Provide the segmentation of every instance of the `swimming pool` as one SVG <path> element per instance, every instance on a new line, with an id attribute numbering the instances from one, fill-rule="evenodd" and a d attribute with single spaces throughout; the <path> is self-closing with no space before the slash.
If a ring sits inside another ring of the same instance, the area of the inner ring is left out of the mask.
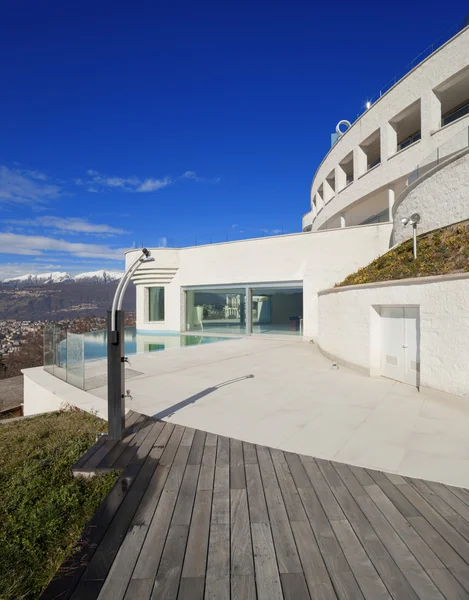
<path id="1" fill-rule="evenodd" d="M 229 340 L 233 340 L 233 337 L 206 336 L 194 335 L 182 335 L 178 332 L 170 333 L 141 333 L 137 332 L 136 327 L 125 327 L 124 342 L 125 354 L 127 355 L 145 352 L 154 352 L 176 347 L 181 347 L 199 345 Z M 107 332 L 105 330 L 86 333 L 84 339 L 84 361 L 101 359 L 107 357 Z"/>

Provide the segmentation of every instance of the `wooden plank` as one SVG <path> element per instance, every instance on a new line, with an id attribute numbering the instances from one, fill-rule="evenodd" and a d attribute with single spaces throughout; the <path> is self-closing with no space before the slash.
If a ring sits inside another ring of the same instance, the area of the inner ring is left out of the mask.
<path id="1" fill-rule="evenodd" d="M 321 471 L 334 494 L 356 536 L 380 577 L 389 591 L 394 597 L 403 598 L 418 598 L 407 580 L 390 555 L 386 547 L 378 536 L 344 484 L 331 463 L 326 461 L 320 461 L 319 466 Z M 352 536 L 347 536 L 348 541 L 352 541 Z"/>
<path id="2" fill-rule="evenodd" d="M 99 595 L 99 600 L 121 600 L 124 598 L 128 585 L 144 540 L 147 533 L 148 526 L 136 526 L 130 527 L 119 549 Z"/>
<path id="3" fill-rule="evenodd" d="M 453 489 L 443 484 L 435 482 L 426 482 L 433 492 L 437 494 L 455 511 L 467 521 L 469 522 L 469 506 L 455 494 L 454 495 Z"/>
<path id="4" fill-rule="evenodd" d="M 156 440 L 162 431 L 166 424 L 160 421 L 156 421 L 153 426 L 151 430 L 145 439 L 139 447 L 131 460 L 129 464 L 132 465 L 141 465 L 144 461 L 148 455 L 152 448 Z"/>
<path id="5" fill-rule="evenodd" d="M 282 494 L 286 510 L 290 521 L 307 521 L 307 517 L 305 512 L 294 481 L 286 461 L 284 463 L 280 462 L 274 461 L 274 467 Z"/>
<path id="6" fill-rule="evenodd" d="M 263 446 L 256 445 L 256 448 L 258 457 L 258 461 L 261 472 L 264 489 L 266 489 L 273 486 L 277 488 L 278 484 L 269 449 Z"/>
<path id="7" fill-rule="evenodd" d="M 243 442 L 244 462 L 246 464 L 258 464 L 256 448 L 254 444 L 246 442 Z"/>
<path id="8" fill-rule="evenodd" d="M 311 482 L 308 476 L 302 463 L 297 455 L 290 452 L 285 452 L 285 457 L 289 467 L 291 474 L 296 485 L 298 489 L 311 487 Z"/>
<path id="9" fill-rule="evenodd" d="M 200 578 L 189 578 L 185 579 L 182 577 L 179 590 L 177 597 L 178 600 L 204 600 L 204 593 L 205 581 L 203 577 Z"/>
<path id="10" fill-rule="evenodd" d="M 453 526 L 456 531 L 468 541 L 469 539 L 469 525 L 468 521 L 449 505 L 441 496 L 431 489 L 425 481 L 407 478 L 409 483 L 426 501 L 436 512 Z"/>
<path id="11" fill-rule="evenodd" d="M 95 579 L 105 579 L 115 557 L 131 523 L 134 515 L 157 464 L 148 457 L 124 498 L 85 571 L 79 586 L 83 581 Z"/>
<path id="12" fill-rule="evenodd" d="M 130 582 L 125 595 L 124 600 L 149 600 L 150 598 L 153 586 L 153 578 L 151 579 L 140 579 L 142 580 L 132 579 Z"/>
<path id="13" fill-rule="evenodd" d="M 166 483 L 171 468 L 168 466 L 157 465 L 153 475 L 137 509 L 132 522 L 135 525 L 149 525 L 152 519 L 161 494 Z"/>
<path id="14" fill-rule="evenodd" d="M 369 485 L 375 485 L 376 483 L 370 476 L 365 469 L 357 466 L 349 465 L 351 471 L 361 485 L 365 488 Z"/>
<path id="15" fill-rule="evenodd" d="M 254 576 L 249 576 L 233 575 L 231 578 L 231 600 L 256 600 L 256 592 L 255 581 Z"/>
<path id="16" fill-rule="evenodd" d="M 164 447 L 159 463 L 164 466 L 172 463 L 175 456 L 184 432 L 184 427 L 176 425 L 173 429 L 167 442 L 166 441 L 167 436 L 166 427 L 155 443 L 155 448 L 159 448 Z"/>
<path id="17" fill-rule="evenodd" d="M 242 442 L 238 440 L 230 439 L 230 489 L 246 489 L 246 482 L 244 466 L 244 460 Z"/>
<path id="18" fill-rule="evenodd" d="M 398 487 L 393 484 L 382 474 L 376 471 L 367 470 L 368 473 L 374 481 L 376 483 L 377 483 L 384 493 L 391 501 L 406 519 L 413 517 L 419 517 L 420 513 L 412 503 L 403 495 Z"/>
<path id="19" fill-rule="evenodd" d="M 188 525 L 171 525 L 161 559 L 151 597 L 154 600 L 176 600 L 178 592 L 182 566 L 189 528 Z"/>
<path id="20" fill-rule="evenodd" d="M 183 478 L 172 520 L 172 525 L 188 525 L 190 524 L 197 484 L 200 465 L 187 465 Z"/>
<path id="21" fill-rule="evenodd" d="M 433 569 L 443 569 L 444 565 L 432 549 L 415 530 L 376 483 L 366 488 L 368 494 L 378 508 L 409 548 L 424 569 L 428 570 Z"/>
<path id="22" fill-rule="evenodd" d="M 216 445 L 207 443 L 208 439 L 208 435 L 205 440 L 205 445 L 202 460 L 202 465 L 200 470 L 197 488 L 199 490 L 213 490 L 216 458 Z"/>
<path id="23" fill-rule="evenodd" d="M 391 597 L 384 584 L 356 536 L 350 524 L 346 519 L 342 521 L 333 521 L 332 526 L 334 531 L 360 587 L 363 594 L 367 600 L 390 599 Z M 406 596 L 396 596 L 400 599 Z"/>
<path id="24" fill-rule="evenodd" d="M 260 598 L 265 598 L 271 600 L 283 600 L 283 596 L 272 536 L 271 530 L 268 523 L 252 523 L 251 528 L 254 557 L 256 579 L 257 593 Z"/>
<path id="25" fill-rule="evenodd" d="M 147 418 L 141 425 L 131 441 L 128 443 L 127 447 L 116 460 L 112 466 L 116 469 L 125 468 L 129 464 L 146 437 L 151 431 L 154 426 L 154 422 L 151 418 Z"/>
<path id="26" fill-rule="evenodd" d="M 422 516 L 419 517 L 410 517 L 409 521 L 413 528 L 417 530 L 420 535 L 435 552 L 451 573 L 464 588 L 469 593 L 469 570 L 466 563 L 427 520 Z"/>
<path id="27" fill-rule="evenodd" d="M 212 523 L 221 524 L 230 524 L 230 503 L 229 480 L 229 467 L 216 467 L 215 469 L 214 488 L 212 506 L 212 515 L 211 519 Z"/>
<path id="28" fill-rule="evenodd" d="M 304 574 L 311 598 L 315 600 L 336 600 L 336 595 L 330 578 L 322 556 L 316 541 L 309 522 L 298 521 L 291 523 L 292 530 L 298 552 L 302 565 Z"/>
<path id="29" fill-rule="evenodd" d="M 218 436 L 217 453 L 216 465 L 220 467 L 229 467 L 230 462 L 229 461 L 229 438 L 222 436 Z"/>
<path id="30" fill-rule="evenodd" d="M 205 432 L 197 430 L 194 437 L 191 448 L 188 461 L 188 465 L 200 465 L 202 461 L 205 443 Z"/>
<path id="31" fill-rule="evenodd" d="M 207 432 L 206 437 L 206 446 L 217 446 L 218 437 L 217 434 Z"/>
<path id="32" fill-rule="evenodd" d="M 177 490 L 164 489 L 149 528 L 134 570 L 132 575 L 132 579 L 136 579 L 143 580 L 147 579 L 153 582 L 156 575 L 167 536 L 178 493 Z"/>
<path id="33" fill-rule="evenodd" d="M 290 524 L 284 504 L 280 489 L 272 487 L 265 489 L 266 502 L 271 525 L 274 542 L 280 573 L 297 573 L 302 571 L 301 564 L 298 555 Z"/>
<path id="34" fill-rule="evenodd" d="M 204 578 L 205 576 L 210 524 L 211 514 L 212 490 L 199 490 L 196 495 L 194 505 L 184 563 L 182 577 L 185 578 Z"/>
<path id="35" fill-rule="evenodd" d="M 310 597 L 304 575 L 301 573 L 290 573 L 288 574 L 284 573 L 280 575 L 282 585 L 283 593 L 282 597 L 286 600 L 297 600 L 301 599 L 308 600 Z"/>
<path id="36" fill-rule="evenodd" d="M 253 523 L 268 522 L 269 520 L 260 471 L 259 467 L 257 463 L 250 463 L 245 465 L 247 487 L 250 518 L 250 522 Z"/>
<path id="37" fill-rule="evenodd" d="M 269 484 L 264 490 L 272 531 L 275 549 L 277 557 L 280 573 L 296 573 L 301 572 L 301 566 L 290 525 L 283 497 L 278 482 L 270 453 L 263 452 L 259 454 L 259 463 L 263 482 L 269 479 Z M 273 478 L 269 475 L 273 471 Z"/>
<path id="38" fill-rule="evenodd" d="M 366 492 L 360 492 L 358 488 L 362 487 L 353 475 L 346 465 L 334 464 L 335 468 L 350 493 L 354 498 L 382 543 L 418 597 L 434 600 L 445 600 L 408 548 L 381 513 Z M 393 590 L 388 586 L 389 591 Z"/>
<path id="39" fill-rule="evenodd" d="M 402 493 L 419 511 L 427 520 L 442 536 L 454 549 L 460 556 L 469 557 L 469 544 L 446 520 L 442 518 L 422 496 L 413 488 L 408 484 L 399 486 L 399 489 Z"/>
<path id="40" fill-rule="evenodd" d="M 247 498 L 247 491 L 243 489 L 230 490 L 231 510 L 231 575 L 254 575 L 251 535 Z"/>
<path id="41" fill-rule="evenodd" d="M 230 529 L 229 524 L 217 524 L 212 522 L 210 529 L 210 535 L 207 561 L 205 598 L 212 600 L 230 600 Z"/>
<path id="42" fill-rule="evenodd" d="M 91 471 L 95 470 L 97 466 L 102 460 L 114 447 L 118 442 L 117 440 L 110 440 L 106 438 L 105 441 L 81 468 L 85 471 Z"/>
<path id="43" fill-rule="evenodd" d="M 336 521 L 341 521 L 346 518 L 340 505 L 331 490 L 315 460 L 304 464 L 304 466 L 314 489 L 327 517 L 331 522 Z"/>

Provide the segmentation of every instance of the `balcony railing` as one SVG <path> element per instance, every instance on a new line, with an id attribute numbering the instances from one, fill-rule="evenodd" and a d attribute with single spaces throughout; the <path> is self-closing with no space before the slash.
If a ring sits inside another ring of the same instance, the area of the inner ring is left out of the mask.
<path id="1" fill-rule="evenodd" d="M 408 177 L 407 185 L 411 184 L 442 162 L 456 155 L 469 147 L 469 127 L 466 127 L 458 132 L 455 136 L 448 140 L 421 161 Z"/>

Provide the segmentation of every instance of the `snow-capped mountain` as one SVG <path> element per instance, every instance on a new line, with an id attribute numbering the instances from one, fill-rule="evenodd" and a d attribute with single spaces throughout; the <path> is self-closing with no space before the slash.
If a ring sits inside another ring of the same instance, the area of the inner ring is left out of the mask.
<path id="1" fill-rule="evenodd" d="M 92 283 L 109 283 L 119 280 L 122 276 L 122 272 L 117 271 L 113 271 L 97 270 L 99 271 L 90 272 L 74 275 L 64 272 L 56 272 L 36 274 L 27 274 L 13 278 L 9 278 L 2 281 L 3 284 L 19 287 L 33 287 L 51 284 L 69 282 Z"/>

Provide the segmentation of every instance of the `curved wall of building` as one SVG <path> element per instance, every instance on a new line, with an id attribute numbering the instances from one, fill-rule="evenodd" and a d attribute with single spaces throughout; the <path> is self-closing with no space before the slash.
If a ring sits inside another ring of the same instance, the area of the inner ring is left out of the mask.
<path id="1" fill-rule="evenodd" d="M 467 365 L 469 361 L 469 318 L 469 273 L 460 274 L 392 281 L 330 289 L 319 292 L 319 326 L 318 343 L 322 351 L 331 359 L 374 376 L 383 375 L 382 339 L 383 331 L 381 319 L 381 308 L 393 306 L 407 306 L 419 308 L 419 327 L 418 356 L 420 364 L 419 377 L 420 385 L 463 396 L 469 396 L 469 380 L 467 374 Z"/>
<path id="2" fill-rule="evenodd" d="M 458 34 L 410 72 L 364 113 L 339 139 L 326 156 L 317 171 L 311 187 L 311 211 L 303 217 L 303 228 L 312 225 L 312 230 L 327 229 L 359 225 L 364 222 L 389 221 L 394 200 L 405 190 L 408 176 L 424 158 L 469 124 L 469 26 Z"/>
<path id="3" fill-rule="evenodd" d="M 464 155 L 458 154 L 459 158 L 453 158 L 437 166 L 414 183 L 404 192 L 396 203 L 393 211 L 394 219 L 391 241 L 392 245 L 399 244 L 412 237 L 412 226 L 404 226 L 400 220 L 405 217 L 409 218 L 413 213 L 418 213 L 421 218 L 417 230 L 419 234 L 450 225 L 457 222 L 469 219 L 469 149 L 464 152 Z"/>

